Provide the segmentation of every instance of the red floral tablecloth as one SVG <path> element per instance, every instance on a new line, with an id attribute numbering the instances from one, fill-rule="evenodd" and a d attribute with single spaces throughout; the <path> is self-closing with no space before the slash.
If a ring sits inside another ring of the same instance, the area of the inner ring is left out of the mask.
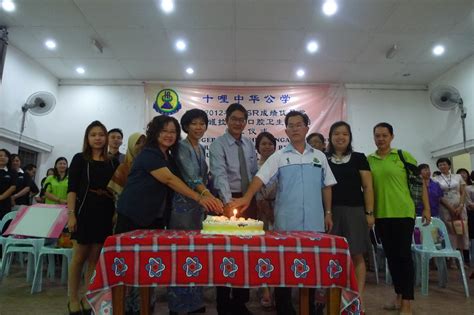
<path id="1" fill-rule="evenodd" d="M 238 236 L 204 235 L 197 231 L 155 230 L 139 230 L 112 236 L 107 238 L 91 281 L 87 297 L 98 314 L 111 314 L 111 287 L 123 284 L 130 286 L 186 286 L 190 285 L 207 286 L 258 287 L 262 286 L 285 287 L 312 287 L 321 288 L 338 287 L 342 289 L 342 305 L 344 312 L 357 313 L 359 304 L 356 281 L 347 242 L 344 238 L 325 234 L 304 231 L 284 232 L 268 232 L 263 236 Z"/>

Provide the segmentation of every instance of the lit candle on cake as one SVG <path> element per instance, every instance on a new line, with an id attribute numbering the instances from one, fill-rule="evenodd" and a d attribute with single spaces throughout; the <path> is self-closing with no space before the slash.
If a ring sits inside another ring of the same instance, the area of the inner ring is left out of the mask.
<path id="1" fill-rule="evenodd" d="M 233 209 L 233 215 L 230 219 L 233 221 L 235 221 L 237 219 L 236 216 L 238 211 L 236 210 L 238 209 Z"/>

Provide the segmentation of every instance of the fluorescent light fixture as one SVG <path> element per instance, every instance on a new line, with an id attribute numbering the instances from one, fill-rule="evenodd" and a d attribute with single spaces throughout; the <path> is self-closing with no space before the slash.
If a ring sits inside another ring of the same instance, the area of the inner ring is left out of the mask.
<path id="1" fill-rule="evenodd" d="M 189 66 L 186 70 L 186 73 L 190 75 L 192 75 L 194 73 L 194 69 L 190 67 Z"/>
<path id="2" fill-rule="evenodd" d="M 85 73 L 85 69 L 82 67 L 80 66 L 76 68 L 76 72 L 80 74 L 84 74 Z"/>
<path id="3" fill-rule="evenodd" d="M 168 14 L 174 11 L 174 0 L 161 0 L 161 8 L 164 13 Z"/>
<path id="4" fill-rule="evenodd" d="M 57 46 L 55 41 L 51 39 L 49 39 L 44 42 L 46 43 L 44 43 L 47 48 L 51 50 L 54 50 L 56 47 Z"/>
<path id="5" fill-rule="evenodd" d="M 185 41 L 183 40 L 177 40 L 175 45 L 178 51 L 185 51 L 187 46 Z"/>
<path id="6" fill-rule="evenodd" d="M 318 51 L 319 47 L 318 43 L 317 42 L 313 40 L 313 41 L 308 42 L 307 46 L 306 47 L 307 51 L 310 53 L 314 53 Z"/>
<path id="7" fill-rule="evenodd" d="M 322 8 L 323 13 L 327 16 L 331 16 L 335 14 L 337 12 L 338 8 L 338 7 L 337 3 L 333 0 L 326 0 L 323 5 Z"/>
<path id="8" fill-rule="evenodd" d="M 301 78 L 302 77 L 305 75 L 305 71 L 302 69 L 298 69 L 296 73 L 297 76 Z"/>
<path id="9" fill-rule="evenodd" d="M 439 56 L 443 54 L 444 54 L 445 50 L 445 47 L 442 45 L 437 45 L 433 48 L 432 52 L 435 56 Z"/>
<path id="10" fill-rule="evenodd" d="M 13 1 L 9 0 L 3 0 L 2 3 L 2 7 L 5 11 L 10 12 L 14 11 L 15 9 L 15 5 Z"/>

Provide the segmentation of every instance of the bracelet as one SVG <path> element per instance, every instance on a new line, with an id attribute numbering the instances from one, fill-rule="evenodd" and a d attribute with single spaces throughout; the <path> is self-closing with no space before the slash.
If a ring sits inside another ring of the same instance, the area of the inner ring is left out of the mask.
<path id="1" fill-rule="evenodd" d="M 70 215 L 74 214 L 74 210 L 68 210 L 68 214 Z"/>
<path id="2" fill-rule="evenodd" d="M 365 211 L 365 214 L 369 216 L 373 216 L 374 212 L 372 211 Z"/>
<path id="3" fill-rule="evenodd" d="M 331 215 L 332 213 L 332 211 L 331 210 L 327 210 L 326 212 L 325 210 L 326 215 Z"/>
<path id="4" fill-rule="evenodd" d="M 200 196 L 204 196 L 205 191 L 206 192 L 209 192 L 209 190 L 207 189 L 205 189 L 201 191 Z"/>

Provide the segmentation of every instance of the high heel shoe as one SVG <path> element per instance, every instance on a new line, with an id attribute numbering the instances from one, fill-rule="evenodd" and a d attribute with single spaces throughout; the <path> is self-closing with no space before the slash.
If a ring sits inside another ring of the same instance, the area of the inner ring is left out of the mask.
<path id="1" fill-rule="evenodd" d="M 69 315 L 81 315 L 83 314 L 81 310 L 76 311 L 72 312 L 70 308 L 70 304 L 68 301 L 67 308 L 68 306 L 68 311 Z"/>
<path id="2" fill-rule="evenodd" d="M 86 315 L 92 315 L 92 309 L 90 308 L 86 308 L 85 309 L 84 304 L 89 305 L 86 303 L 84 303 L 81 299 L 80 304 L 82 312 L 79 314 Z"/>

